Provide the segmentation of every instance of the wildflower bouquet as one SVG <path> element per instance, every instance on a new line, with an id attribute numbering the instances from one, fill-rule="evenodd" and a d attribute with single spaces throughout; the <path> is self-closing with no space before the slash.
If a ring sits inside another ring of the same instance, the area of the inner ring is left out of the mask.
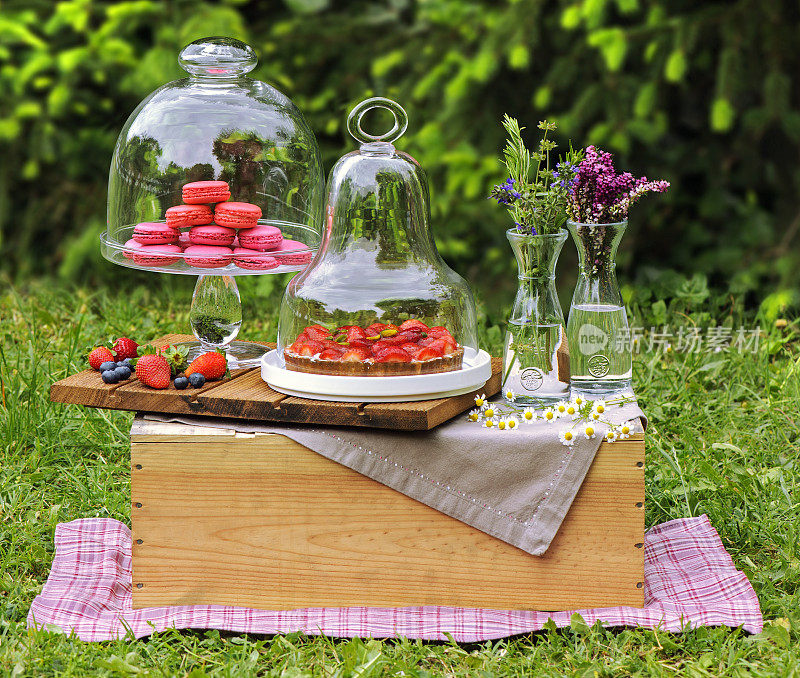
<path id="1" fill-rule="evenodd" d="M 563 197 L 567 214 L 572 222 L 597 224 L 619 222 L 627 219 L 630 207 L 648 192 L 665 192 L 670 185 L 668 181 L 652 181 L 645 177 L 635 178 L 630 172 L 616 173 L 611 154 L 600 150 L 593 146 L 588 146 L 583 153 L 578 154 L 572 153 L 556 166 L 556 170 L 553 174 L 555 188 Z"/>
<path id="2" fill-rule="evenodd" d="M 533 153 L 526 147 L 522 137 L 522 129 L 517 120 L 505 114 L 502 124 L 509 135 L 503 154 L 503 161 L 509 176 L 503 184 L 495 185 L 490 195 L 498 204 L 507 208 L 514 222 L 516 230 L 521 234 L 538 235 L 557 233 L 562 227 L 566 219 L 564 193 L 552 190 L 554 177 L 550 164 L 550 153 L 557 145 L 546 137 L 557 128 L 555 122 L 539 121 L 538 128 L 544 132 L 537 148 Z"/>

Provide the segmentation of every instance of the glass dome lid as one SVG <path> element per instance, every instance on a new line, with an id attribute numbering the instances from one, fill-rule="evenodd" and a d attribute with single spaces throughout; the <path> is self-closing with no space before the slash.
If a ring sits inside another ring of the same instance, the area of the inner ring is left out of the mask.
<path id="1" fill-rule="evenodd" d="M 103 239 L 104 255 L 121 265 L 134 265 L 132 253 L 123 249 L 137 223 L 164 222 L 166 209 L 182 204 L 182 186 L 200 181 L 225 181 L 230 188 L 230 201 L 250 203 L 261 209 L 259 223 L 280 227 L 284 237 L 315 248 L 319 241 L 324 183 L 320 154 L 315 137 L 298 108 L 274 87 L 246 76 L 257 64 L 256 54 L 250 46 L 231 38 L 215 37 L 195 41 L 182 50 L 178 61 L 189 77 L 166 84 L 145 98 L 126 121 L 116 144 L 110 171 L 108 197 L 108 230 Z M 172 264 L 165 259 L 165 271 L 199 273 L 182 263 Z"/>
<path id="2" fill-rule="evenodd" d="M 428 185 L 424 170 L 410 155 L 397 151 L 392 143 L 407 129 L 407 114 L 397 103 L 385 98 L 370 98 L 354 108 L 348 119 L 348 131 L 361 144 L 359 149 L 340 158 L 328 177 L 324 227 L 321 245 L 310 266 L 291 280 L 284 295 L 279 322 L 279 350 L 284 357 L 299 353 L 321 366 L 326 359 L 380 361 L 375 345 L 405 349 L 416 363 L 415 352 L 448 333 L 460 348 L 477 348 L 475 307 L 472 293 L 466 281 L 446 265 L 437 250 L 429 228 L 430 216 Z M 394 127 L 383 135 L 368 135 L 360 125 L 365 112 L 375 108 L 387 109 L 394 117 Z M 352 328 L 363 329 L 374 344 L 363 344 L 362 332 Z M 347 351 L 354 346 L 366 350 L 367 355 Z M 405 345 L 397 336 L 412 331 Z M 347 355 L 336 358 L 336 343 Z M 337 375 L 359 372 L 327 370 Z M 329 353 L 321 353 L 318 338 Z M 306 339 L 311 339 L 311 348 L 303 346 Z M 394 353 L 398 360 L 406 360 L 398 353 Z"/>

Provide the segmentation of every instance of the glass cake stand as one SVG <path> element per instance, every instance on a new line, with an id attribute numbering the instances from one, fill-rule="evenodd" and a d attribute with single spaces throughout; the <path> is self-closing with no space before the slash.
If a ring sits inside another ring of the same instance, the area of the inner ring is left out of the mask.
<path id="1" fill-rule="evenodd" d="M 205 352 L 220 349 L 225 350 L 230 369 L 239 369 L 261 365 L 261 357 L 269 350 L 265 346 L 253 342 L 236 340 L 242 321 L 241 299 L 236 281 L 237 276 L 270 275 L 303 271 L 315 254 L 319 245 L 320 235 L 314 228 L 301 224 L 264 220 L 259 220 L 259 224 L 267 224 L 279 227 L 285 238 L 302 244 L 306 247 L 285 251 L 267 251 L 257 255 L 247 254 L 251 266 L 264 266 L 264 268 L 241 268 L 234 260 L 223 266 L 204 268 L 196 261 L 186 262 L 194 258 L 184 252 L 169 253 L 161 262 L 143 263 L 136 249 L 124 246 L 133 233 L 133 226 L 121 229 L 117 238 L 125 238 L 122 242 L 106 233 L 101 234 L 101 253 L 105 259 L 118 265 L 151 272 L 197 276 L 190 312 L 190 325 L 196 341 L 177 344 L 189 348 L 188 361 Z"/>

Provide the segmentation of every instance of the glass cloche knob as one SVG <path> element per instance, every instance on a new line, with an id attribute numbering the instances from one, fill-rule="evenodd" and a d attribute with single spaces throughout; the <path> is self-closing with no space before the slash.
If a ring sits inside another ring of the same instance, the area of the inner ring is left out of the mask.
<path id="1" fill-rule="evenodd" d="M 375 142 L 391 144 L 402 136 L 407 129 L 408 119 L 406 112 L 400 105 L 392 100 L 381 97 L 373 97 L 362 102 L 353 108 L 348 117 L 347 124 L 348 130 L 352 137 L 363 144 Z M 390 130 L 380 135 L 371 135 L 364 131 L 361 126 L 362 119 L 367 112 L 376 108 L 385 109 L 392 113 L 394 120 L 394 125 Z"/>
<path id="2" fill-rule="evenodd" d="M 199 77 L 220 77 L 224 78 L 241 76 L 253 70 L 257 64 L 257 57 L 253 49 L 248 45 L 238 40 L 225 37 L 211 37 L 198 40 L 189 44 L 180 52 L 179 61 L 182 68 L 192 75 Z"/>

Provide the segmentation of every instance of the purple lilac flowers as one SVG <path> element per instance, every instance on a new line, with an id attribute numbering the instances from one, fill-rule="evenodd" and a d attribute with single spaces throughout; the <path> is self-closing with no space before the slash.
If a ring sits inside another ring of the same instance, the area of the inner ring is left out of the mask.
<path id="1" fill-rule="evenodd" d="M 617 174 L 614 169 L 611 154 L 597 149 L 595 146 L 587 146 L 582 160 L 574 164 L 560 163 L 556 169 L 556 185 L 567 192 L 566 210 L 570 220 L 580 223 L 609 223 L 622 221 L 627 218 L 630 207 L 647 192 L 665 192 L 670 185 L 668 181 L 651 181 L 644 177 L 637 179 L 629 172 Z"/>

